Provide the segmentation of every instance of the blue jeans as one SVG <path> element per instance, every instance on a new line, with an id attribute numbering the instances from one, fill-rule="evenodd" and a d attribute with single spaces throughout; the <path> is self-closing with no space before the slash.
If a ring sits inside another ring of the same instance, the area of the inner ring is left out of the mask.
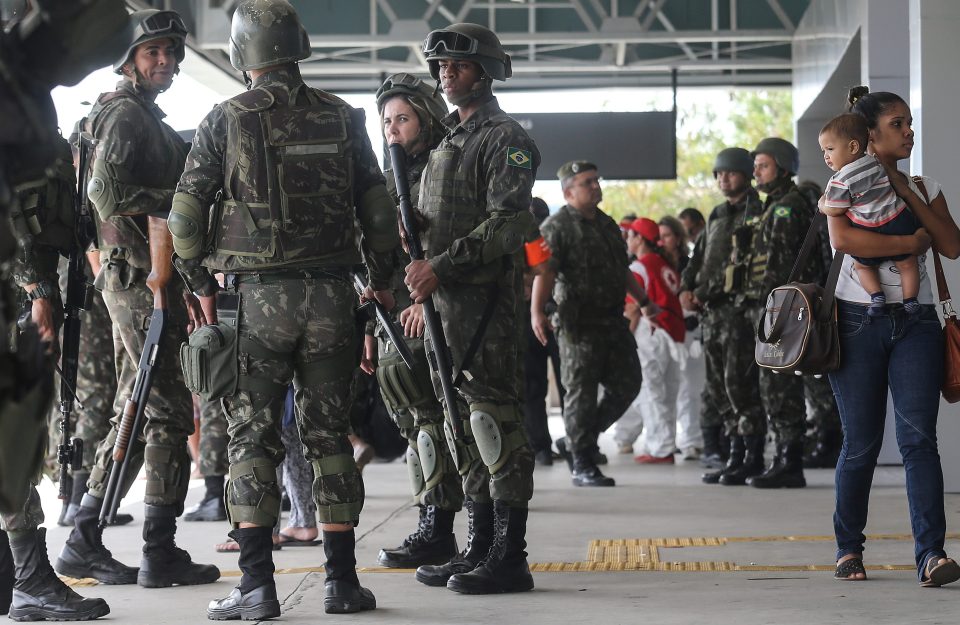
<path id="1" fill-rule="evenodd" d="M 844 433 L 843 445 L 836 469 L 836 502 L 834 525 L 838 549 L 837 557 L 863 553 L 870 489 L 878 455 L 882 444 L 888 386 L 891 391 L 895 413 L 896 438 L 903 459 L 918 575 L 930 556 L 944 557 L 945 521 L 942 471 L 937 446 L 936 428 L 943 371 L 943 343 L 941 327 L 934 305 L 924 305 L 918 318 L 910 318 L 900 306 L 890 306 L 882 315 L 872 318 L 866 314 L 867 306 L 838 301 L 838 317 L 841 352 L 841 368 L 829 376 L 836 397 Z"/>

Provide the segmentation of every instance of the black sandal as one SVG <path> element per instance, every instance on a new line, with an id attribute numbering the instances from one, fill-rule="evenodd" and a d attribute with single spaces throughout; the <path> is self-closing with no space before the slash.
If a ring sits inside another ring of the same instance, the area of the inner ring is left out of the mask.
<path id="1" fill-rule="evenodd" d="M 939 587 L 957 581 L 960 577 L 960 566 L 953 560 L 944 556 L 931 556 L 927 561 L 925 568 L 924 575 L 920 582 L 921 587 Z"/>
<path id="2" fill-rule="evenodd" d="M 854 557 L 843 561 L 836 566 L 834 578 L 843 581 L 864 581 L 866 578 L 866 572 L 861 558 Z M 863 578 L 850 577 L 857 574 L 863 574 Z"/>

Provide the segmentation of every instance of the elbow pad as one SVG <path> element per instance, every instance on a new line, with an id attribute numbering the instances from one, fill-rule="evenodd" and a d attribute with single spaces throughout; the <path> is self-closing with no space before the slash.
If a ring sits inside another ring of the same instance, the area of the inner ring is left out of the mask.
<path id="1" fill-rule="evenodd" d="M 199 200 L 190 194 L 179 192 L 174 195 L 171 211 L 167 220 L 168 228 L 172 235 L 174 250 L 178 257 L 188 260 L 202 256 L 205 231 L 205 221 Z"/>
<path id="2" fill-rule="evenodd" d="M 87 196 L 96 209 L 102 221 L 106 221 L 118 211 L 119 191 L 112 176 L 107 171 L 103 159 L 97 159 L 86 188 Z"/>
<path id="3" fill-rule="evenodd" d="M 481 256 L 484 264 L 489 263 L 503 256 L 511 255 L 517 252 L 529 238 L 531 228 L 535 228 L 534 219 L 531 213 L 523 211 L 508 217 L 485 222 L 475 231 L 483 241 Z"/>
<path id="4" fill-rule="evenodd" d="M 384 185 L 380 184 L 373 187 L 363 194 L 358 204 L 357 213 L 365 242 L 373 252 L 384 253 L 391 251 L 400 245 L 399 233 L 397 223 L 397 210 L 395 204 L 389 195 Z"/>

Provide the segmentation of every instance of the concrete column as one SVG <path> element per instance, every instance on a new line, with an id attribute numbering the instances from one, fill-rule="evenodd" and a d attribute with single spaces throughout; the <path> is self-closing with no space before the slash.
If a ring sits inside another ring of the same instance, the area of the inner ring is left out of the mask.
<path id="1" fill-rule="evenodd" d="M 957 159 L 960 146 L 960 128 L 957 103 L 960 99 L 960 82 L 957 78 L 956 63 L 960 56 L 960 3 L 954 0 L 909 0 L 910 64 L 910 101 L 916 135 L 916 141 L 911 163 L 912 173 L 930 176 L 944 185 L 943 193 L 955 221 L 960 222 L 960 183 L 957 176 Z M 960 449 L 956 444 L 960 439 L 960 405 L 941 402 L 938 435 L 947 492 L 960 492 Z M 960 264 L 948 260 L 943 264 L 950 292 L 960 299 Z M 927 268 L 932 273 L 934 264 L 930 261 Z"/>

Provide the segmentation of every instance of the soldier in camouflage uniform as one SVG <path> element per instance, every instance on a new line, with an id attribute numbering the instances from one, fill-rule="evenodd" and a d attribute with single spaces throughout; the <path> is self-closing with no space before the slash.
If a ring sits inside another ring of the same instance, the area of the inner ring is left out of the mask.
<path id="1" fill-rule="evenodd" d="M 208 583 L 220 578 L 216 566 L 195 564 L 175 543 L 176 517 L 181 513 L 188 486 L 190 465 L 186 438 L 193 431 L 192 404 L 176 355 L 186 337 L 188 292 L 176 277 L 169 286 L 169 321 L 159 347 L 159 357 L 147 403 L 142 438 L 129 444 L 131 469 L 117 494 L 125 495 L 143 463 L 147 479 L 144 501 L 143 556 L 139 570 L 116 561 L 103 543 L 99 515 L 109 474 L 113 467 L 112 453 L 125 403 L 131 395 L 146 335 L 145 322 L 154 309 L 154 296 L 145 284 L 150 265 L 150 249 L 144 234 L 148 215 L 162 214 L 170 208 L 175 186 L 187 148 L 176 132 L 161 121 L 163 114 L 154 102 L 158 94 L 170 87 L 184 54 L 185 28 L 177 12 L 146 10 L 131 14 L 131 38 L 127 52 L 114 63 L 114 71 L 124 77 L 114 92 L 100 95 L 83 127 L 97 142 L 87 185 L 88 196 L 97 211 L 98 235 L 102 266 L 95 285 L 101 290 L 113 324 L 114 347 L 118 369 L 113 428 L 97 449 L 97 459 L 71 533 L 56 564 L 58 573 L 79 578 L 91 577 L 107 583 L 124 584 L 138 583 L 145 587 Z"/>
<path id="2" fill-rule="evenodd" d="M 229 299 L 239 300 L 236 327 L 239 355 L 237 392 L 222 399 L 229 427 L 230 478 L 226 488 L 227 510 L 240 551 L 241 582 L 227 598 L 209 603 L 209 619 L 261 619 L 280 615 L 274 580 L 271 533 L 281 511 L 276 469 L 285 456 L 280 431 L 287 386 L 293 381 L 299 434 L 315 476 L 313 485 L 327 559 L 324 607 L 329 614 L 375 609 L 375 596 L 360 585 L 355 569 L 355 529 L 363 503 L 363 485 L 348 439 L 351 382 L 360 354 L 354 318 L 355 297 L 348 273 L 360 261 L 355 224 L 361 225 L 372 289 L 388 310 L 395 304 L 388 290 L 391 254 L 399 244 L 394 207 L 365 131 L 363 114 L 333 95 L 305 86 L 296 63 L 311 55 L 307 34 L 291 4 L 281 0 L 243 0 L 233 15 L 230 43 L 231 64 L 246 75 L 251 89 L 215 107 L 199 125 L 174 201 L 169 223 L 179 268 L 202 299 L 208 321 L 217 320 L 212 272 L 224 272 Z"/>
<path id="3" fill-rule="evenodd" d="M 57 273 L 59 255 L 68 255 L 77 244 L 74 234 L 74 198 L 76 183 L 67 142 L 60 138 L 59 158 L 55 166 L 46 169 L 53 172 L 16 187 L 18 205 L 11 214 L 20 245 L 13 266 L 13 276 L 17 284 L 23 288 L 30 302 L 31 318 L 45 343 L 55 343 L 64 318 Z M 102 599 L 85 599 L 70 590 L 53 572 L 47 560 L 45 529 L 38 529 L 45 519 L 36 487 L 32 487 L 22 510 L 0 514 L 0 527 L 9 537 L 17 581 L 9 609 L 12 620 L 84 620 L 109 614 L 109 607 Z"/>
<path id="4" fill-rule="evenodd" d="M 562 380 L 565 391 L 563 416 L 566 432 L 566 442 L 557 442 L 562 454 L 565 450 L 574 486 L 614 486 L 614 480 L 602 474 L 593 457 L 599 435 L 618 420 L 640 391 L 642 376 L 636 345 L 623 313 L 625 294 L 633 296 L 647 315 L 656 314 L 656 306 L 652 305 L 630 270 L 626 247 L 617 224 L 599 208 L 602 196 L 596 164 L 575 160 L 562 166 L 557 173 L 567 204 L 543 223 L 540 229 L 552 253 L 546 272 L 534 278 L 531 306 L 531 324 L 538 339 L 545 345 L 551 328 L 543 311 L 552 292 L 557 304 L 556 321 Z M 602 384 L 604 397 L 598 401 L 598 390 Z"/>
<path id="5" fill-rule="evenodd" d="M 705 230 L 698 239 L 690 262 L 682 274 L 680 300 L 685 309 L 701 311 L 702 317 L 706 377 L 701 424 L 705 439 L 717 441 L 720 437 L 720 428 L 724 427 L 729 438 L 730 452 L 723 470 L 707 472 L 703 476 L 703 482 L 742 486 L 747 478 L 762 472 L 765 419 L 759 398 L 758 368 L 754 360 L 756 298 L 747 293 L 749 265 L 752 253 L 752 233 L 763 213 L 763 205 L 751 183 L 753 163 L 747 150 L 736 147 L 722 150 L 715 159 L 714 176 L 726 200 L 711 211 Z"/>
<path id="6" fill-rule="evenodd" d="M 183 519 L 187 521 L 198 521 L 213 522 L 226 520 L 227 516 L 224 501 L 224 490 L 225 478 L 229 471 L 228 448 L 229 439 L 227 421 L 219 400 L 207 401 L 201 399 L 199 403 L 200 409 L 200 426 L 198 466 L 200 474 L 204 477 L 205 491 L 202 500 L 184 512 Z"/>
<path id="7" fill-rule="evenodd" d="M 392 568 L 415 568 L 421 565 L 444 564 L 458 552 L 453 531 L 454 514 L 463 506 L 463 489 L 445 439 L 443 408 L 433 391 L 423 337 L 422 305 L 412 303 L 403 281 L 403 269 L 411 260 L 399 246 L 394 252 L 395 268 L 391 286 L 398 303 L 396 313 L 411 335 L 406 342 L 418 363 L 414 371 L 409 370 L 385 335 L 383 328 L 377 327 L 378 359 L 376 374 L 382 396 L 403 436 L 408 440 L 406 462 L 412 486 L 414 503 L 419 509 L 419 527 L 397 547 L 381 549 L 378 559 L 380 565 Z M 376 94 L 385 140 L 402 146 L 407 155 L 407 175 L 414 209 L 419 196 L 421 175 L 427 163 L 430 151 L 441 141 L 447 129 L 442 122 L 448 111 L 445 103 L 432 87 L 409 73 L 390 75 Z M 398 201 L 393 171 L 385 171 L 387 187 L 394 199 Z M 474 462 L 485 472 L 485 465 L 475 457 Z M 486 488 L 489 475 L 481 485 Z"/>
<path id="8" fill-rule="evenodd" d="M 432 75 L 456 110 L 443 121 L 450 130 L 430 156 L 421 181 L 419 208 L 427 223 L 420 235 L 427 259 L 412 261 L 406 270 L 406 282 L 416 303 L 431 297 L 441 318 L 454 369 L 454 383 L 467 406 L 460 441 L 448 434 L 449 447 L 463 475 L 470 519 L 467 548 L 445 565 L 418 567 L 417 581 L 469 594 L 529 591 L 534 587 L 524 552 L 528 504 L 533 492 L 533 457 L 523 428 L 521 358 L 523 306 L 521 247 L 537 234 L 528 208 L 539 157 L 536 146 L 519 124 L 503 112 L 492 92 L 493 80 L 506 80 L 511 74 L 510 60 L 494 32 L 475 24 L 457 24 L 430 32 L 424 43 L 424 52 Z M 476 477 L 481 472 L 464 469 L 478 457 L 489 471 L 489 493 Z M 433 383 L 438 397 L 442 395 L 438 377 Z"/>
<path id="9" fill-rule="evenodd" d="M 754 245 L 748 290 L 759 304 L 754 319 L 759 320 L 768 296 L 774 288 L 786 284 L 813 216 L 811 206 L 792 180 L 799 168 L 799 152 L 790 142 L 779 138 L 766 138 L 761 141 L 752 153 L 758 189 L 766 193 L 763 216 L 754 232 Z M 759 488 L 797 488 L 806 486 L 802 464 L 806 409 L 804 400 L 803 381 L 799 376 L 779 374 L 760 368 L 760 390 L 761 398 L 776 445 L 776 456 L 765 472 L 748 480 L 749 485 Z M 807 282 L 818 273 L 815 267 L 805 267 L 796 279 Z"/>

